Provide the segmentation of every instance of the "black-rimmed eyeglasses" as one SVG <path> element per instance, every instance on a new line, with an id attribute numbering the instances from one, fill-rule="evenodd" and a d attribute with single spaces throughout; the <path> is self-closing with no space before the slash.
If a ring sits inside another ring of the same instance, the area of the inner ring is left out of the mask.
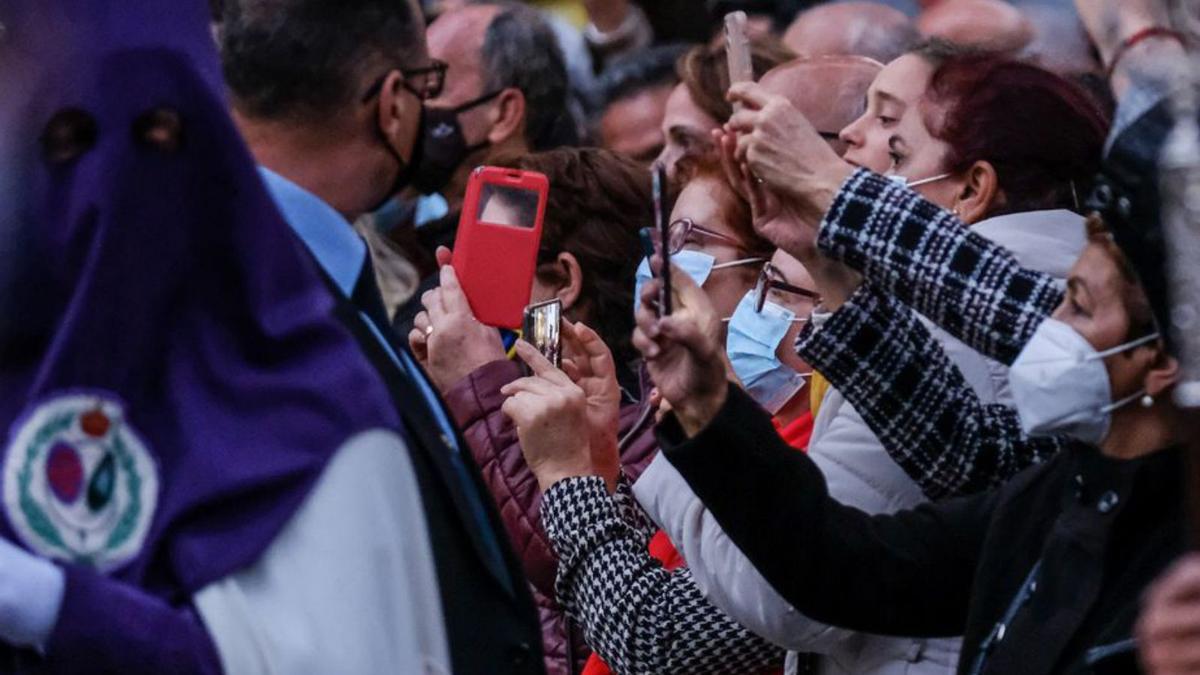
<path id="1" fill-rule="evenodd" d="M 443 91 L 448 64 L 442 61 L 433 59 L 428 66 L 408 69 L 402 68 L 390 70 L 379 77 L 363 95 L 361 99 L 362 104 L 368 102 L 380 93 L 387 78 L 393 70 L 398 70 L 403 75 L 404 79 L 402 86 L 422 101 L 438 97 Z M 414 86 L 413 82 L 420 82 Z"/>
<path id="2" fill-rule="evenodd" d="M 772 290 L 790 293 L 811 299 L 815 302 L 820 302 L 821 296 L 814 291 L 782 281 L 782 274 L 769 262 L 764 265 L 754 288 L 755 312 L 761 314 L 769 295 Z"/>

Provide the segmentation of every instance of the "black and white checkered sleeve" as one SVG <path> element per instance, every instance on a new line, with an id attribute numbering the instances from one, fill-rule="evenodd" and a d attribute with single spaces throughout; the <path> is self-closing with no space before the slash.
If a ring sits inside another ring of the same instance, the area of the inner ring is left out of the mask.
<path id="1" fill-rule="evenodd" d="M 542 523 L 560 558 L 556 587 L 559 603 L 583 627 L 587 642 L 617 674 L 696 673 L 748 673 L 783 664 L 784 651 L 749 632 L 706 600 L 685 568 L 668 572 L 648 553 L 644 536 L 634 531 L 624 519 L 616 502 L 608 493 L 602 478 L 589 477 L 561 480 L 543 495 L 541 510 Z"/>
<path id="2" fill-rule="evenodd" d="M 1027 467 L 1051 456 L 1067 444 L 1066 439 L 1031 437 L 1022 432 L 1016 411 L 1001 404 L 984 404 L 930 332 L 909 309 L 868 283 L 864 285 L 817 329 L 806 327 L 797 338 L 797 351 L 854 405 L 891 456 L 932 500 L 980 492 L 1003 483 Z"/>
<path id="3" fill-rule="evenodd" d="M 1010 365 L 1041 322 L 1060 302 L 1063 294 L 1054 277 L 1021 267 L 1009 251 L 969 230 L 959 219 L 907 188 L 865 169 L 856 170 L 844 183 L 821 224 L 817 243 L 823 252 L 861 272 L 867 280 L 924 315 L 975 350 Z"/>

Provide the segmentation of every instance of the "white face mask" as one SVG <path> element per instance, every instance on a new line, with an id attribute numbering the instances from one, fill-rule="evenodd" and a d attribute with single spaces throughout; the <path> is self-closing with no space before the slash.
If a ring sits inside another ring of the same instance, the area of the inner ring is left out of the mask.
<path id="1" fill-rule="evenodd" d="M 1116 402 L 1111 401 L 1111 387 L 1103 359 L 1132 349 L 1158 339 L 1158 333 L 1152 334 L 1098 353 L 1085 338 L 1068 325 L 1049 317 L 1038 328 L 1009 370 L 1008 376 L 1023 431 L 1033 436 L 1066 435 L 1096 446 L 1107 436 L 1111 422 L 1111 413 L 1143 395 L 1143 390 Z"/>
<path id="2" fill-rule="evenodd" d="M 921 179 L 910 181 L 907 177 L 890 173 L 886 177 L 900 185 L 910 189 L 927 184 L 942 180 L 951 176 L 951 173 L 945 173 Z"/>

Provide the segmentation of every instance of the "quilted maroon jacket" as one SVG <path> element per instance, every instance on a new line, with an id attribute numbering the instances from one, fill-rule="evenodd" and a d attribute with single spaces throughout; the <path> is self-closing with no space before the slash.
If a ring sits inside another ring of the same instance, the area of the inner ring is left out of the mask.
<path id="1" fill-rule="evenodd" d="M 568 619 L 554 599 L 554 585 L 557 561 L 548 538 L 542 529 L 538 518 L 541 496 L 536 479 L 524 461 L 514 425 L 500 410 L 505 397 L 499 391 L 504 385 L 524 376 L 518 363 L 506 360 L 491 362 L 477 369 L 454 386 L 445 396 L 448 407 L 458 423 L 497 505 L 515 550 L 521 558 L 537 604 L 542 626 L 546 670 L 549 675 L 569 675 L 580 672 L 590 652 L 578 630 L 568 625 Z M 653 419 L 642 403 L 628 403 L 621 408 L 619 438 L 625 440 L 621 452 L 622 469 L 633 481 L 639 476 L 657 451 Z"/>

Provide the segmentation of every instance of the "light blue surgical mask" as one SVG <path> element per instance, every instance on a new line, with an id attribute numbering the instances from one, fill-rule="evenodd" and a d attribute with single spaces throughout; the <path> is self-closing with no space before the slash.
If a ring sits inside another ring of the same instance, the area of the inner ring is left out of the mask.
<path id="1" fill-rule="evenodd" d="M 728 326 L 726 350 L 734 372 L 752 398 L 773 415 L 778 413 L 803 387 L 809 374 L 801 374 L 781 362 L 777 355 L 778 347 L 792 325 L 807 320 L 796 318 L 794 313 L 779 305 L 769 301 L 765 302 L 761 313 L 755 311 L 755 296 L 752 290 L 740 302 Z"/>
<path id="2" fill-rule="evenodd" d="M 689 250 L 683 250 L 671 255 L 671 263 L 689 275 L 698 287 L 703 287 L 712 271 L 725 268 L 764 262 L 766 258 L 745 258 L 724 263 L 716 264 L 713 256 L 699 251 Z M 636 272 L 635 291 L 635 313 L 640 306 L 641 291 L 645 283 L 653 278 L 648 258 L 643 258 Z"/>

